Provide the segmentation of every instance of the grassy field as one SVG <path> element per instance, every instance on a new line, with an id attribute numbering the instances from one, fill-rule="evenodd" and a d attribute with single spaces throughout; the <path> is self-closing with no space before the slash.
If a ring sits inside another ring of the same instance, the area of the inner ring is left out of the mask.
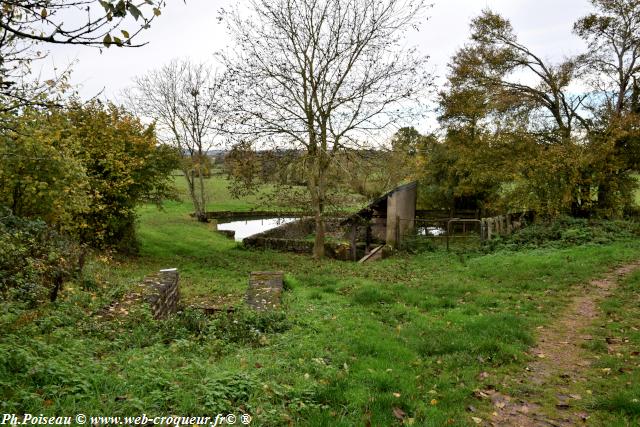
<path id="1" fill-rule="evenodd" d="M 207 203 L 207 211 L 229 211 L 244 212 L 252 210 L 271 211 L 291 211 L 297 209 L 281 204 L 289 202 L 292 196 L 282 198 L 278 195 L 286 189 L 272 185 L 261 185 L 254 194 L 238 197 L 233 197 L 227 180 L 222 171 L 218 170 L 209 178 L 205 179 L 205 196 Z M 166 208 L 170 213 L 180 214 L 186 212 L 193 212 L 193 207 L 189 198 L 186 180 L 177 171 L 173 178 L 180 202 L 167 203 Z M 362 195 L 341 193 L 340 198 L 341 204 L 340 208 L 349 211 L 359 208 L 368 201 Z M 293 189 L 306 193 L 305 187 L 293 187 Z"/>
<path id="2" fill-rule="evenodd" d="M 33 310 L 7 305 L 0 316 L 0 404 L 3 413 L 117 415 L 185 415 L 214 416 L 218 413 L 251 413 L 257 426 L 303 425 L 308 426 L 396 425 L 455 426 L 476 425 L 467 409 L 472 404 L 480 413 L 491 411 L 488 404 L 474 398 L 474 390 L 485 387 L 495 378 L 523 370 L 538 326 L 550 323 L 574 292 L 573 286 L 608 271 L 613 265 L 640 258 L 640 241 L 628 240 L 599 245 L 477 253 L 428 252 L 415 255 L 401 254 L 380 262 L 362 265 L 329 260 L 318 262 L 306 256 L 245 249 L 189 218 L 189 204 L 172 202 L 161 212 L 150 206 L 140 208 L 139 232 L 141 256 L 127 259 L 98 254 L 88 266 L 84 281 L 66 286 L 59 302 Z M 640 381 L 638 359 L 630 359 L 640 344 L 640 313 L 638 306 L 640 275 L 634 275 L 605 306 L 611 321 L 594 327 L 595 334 L 625 337 L 622 359 L 596 344 L 590 351 L 601 353 L 602 366 L 595 368 L 586 405 L 597 410 L 593 425 L 640 423 L 637 401 Z M 154 322 L 145 307 L 134 305 L 113 313 L 104 309 L 135 288 L 145 275 L 166 267 L 179 268 L 184 303 L 242 307 L 249 271 L 282 270 L 288 275 L 283 310 L 262 316 L 240 309 L 234 313 L 208 317 L 190 308 L 168 321 Z M 256 199 L 229 200 L 220 180 L 214 193 L 215 209 L 250 210 Z M 608 366 L 611 376 L 598 375 Z"/>
<path id="3" fill-rule="evenodd" d="M 213 175 L 212 177 L 205 180 L 205 196 L 207 203 L 207 211 L 234 211 L 243 212 L 255 209 L 263 208 L 263 197 L 270 192 L 274 188 L 266 186 L 262 188 L 255 194 L 243 197 L 237 198 L 232 197 L 227 180 L 221 175 Z M 165 208 L 170 214 L 175 215 L 193 212 L 193 206 L 189 199 L 186 180 L 181 174 L 177 173 L 173 177 L 179 200 L 179 202 L 167 202 Z"/>
<path id="4" fill-rule="evenodd" d="M 591 332 L 594 338 L 587 347 L 597 361 L 589 373 L 589 388 L 585 394 L 582 403 L 583 408 L 594 409 L 592 424 L 597 425 L 622 426 L 631 425 L 640 425 L 640 279 L 640 272 L 636 272 L 624 280 L 613 296 L 601 303 L 601 309 L 606 316 L 593 326 Z"/>

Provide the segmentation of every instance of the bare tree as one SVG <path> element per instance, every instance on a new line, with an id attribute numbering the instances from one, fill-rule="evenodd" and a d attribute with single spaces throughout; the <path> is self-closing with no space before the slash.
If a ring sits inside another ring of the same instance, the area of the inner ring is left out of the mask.
<path id="1" fill-rule="evenodd" d="M 135 87 L 125 95 L 131 108 L 140 114 L 156 121 L 159 138 L 177 147 L 183 157 L 182 168 L 188 186 L 188 190 L 194 206 L 196 216 L 199 221 L 206 222 L 206 196 L 204 176 L 209 159 L 209 151 L 215 146 L 220 124 L 220 114 L 219 99 L 222 87 L 221 79 L 214 75 L 206 64 L 193 64 L 187 60 L 175 60 L 159 69 L 134 79 Z"/>
<path id="2" fill-rule="evenodd" d="M 251 136 L 259 138 L 262 144 L 273 144 L 301 150 L 305 154 L 304 163 L 308 189 L 316 224 L 314 257 L 324 257 L 325 229 L 324 225 L 325 207 L 329 186 L 327 172 L 338 151 L 370 138 L 382 129 L 400 123 L 416 114 L 416 106 L 430 82 L 430 76 L 422 69 L 427 58 L 419 57 L 413 49 L 403 49 L 406 31 L 419 22 L 424 10 L 423 1 L 400 0 L 251 0 L 246 14 L 238 9 L 221 14 L 235 43 L 234 48 L 219 55 L 233 83 L 230 87 L 234 124 L 231 130 L 242 139 Z"/>

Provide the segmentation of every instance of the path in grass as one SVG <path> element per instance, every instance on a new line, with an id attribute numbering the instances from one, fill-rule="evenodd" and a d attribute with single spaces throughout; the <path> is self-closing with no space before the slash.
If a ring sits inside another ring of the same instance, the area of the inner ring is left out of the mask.
<path id="1" fill-rule="evenodd" d="M 530 390 L 525 396 L 508 396 L 491 389 L 478 391 L 480 397 L 491 399 L 495 410 L 490 421 L 491 426 L 572 426 L 584 423 L 588 418 L 588 413 L 571 411 L 574 401 L 582 399 L 581 395 L 575 393 L 575 385 L 586 382 L 586 371 L 592 362 L 586 355 L 583 346 L 591 338 L 584 330 L 600 316 L 598 308 L 600 302 L 612 294 L 621 278 L 640 268 L 640 260 L 622 266 L 604 276 L 577 288 L 578 294 L 574 296 L 563 314 L 551 325 L 539 328 L 537 343 L 530 351 L 535 360 L 527 366 L 525 375 L 519 381 L 522 390 Z"/>

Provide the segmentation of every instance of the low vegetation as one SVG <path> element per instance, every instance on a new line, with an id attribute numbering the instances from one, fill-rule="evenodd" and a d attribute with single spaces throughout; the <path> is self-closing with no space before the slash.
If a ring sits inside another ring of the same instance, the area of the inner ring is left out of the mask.
<path id="1" fill-rule="evenodd" d="M 140 256 L 132 259 L 97 253 L 88 264 L 83 277 L 67 285 L 57 302 L 31 310 L 16 304 L 3 303 L 0 369 L 3 412 L 122 414 L 215 414 L 219 412 L 251 413 L 257 425 L 274 426 L 289 422 L 304 425 L 405 424 L 428 425 L 471 425 L 476 414 L 467 412 L 469 405 L 480 410 L 486 405 L 475 397 L 473 391 L 492 381 L 493 376 L 517 373 L 529 359 L 527 349 L 532 345 L 536 328 L 551 321 L 565 303 L 572 286 L 601 274 L 613 265 L 640 257 L 640 243 L 629 233 L 605 240 L 575 241 L 513 251 L 509 246 L 490 252 L 447 253 L 442 250 L 403 255 L 365 266 L 336 261 L 317 262 L 306 256 L 244 249 L 211 231 L 208 225 L 195 222 L 184 205 L 171 201 L 163 212 L 150 205 L 141 208 L 139 226 Z M 113 305 L 133 290 L 145 275 L 162 267 L 179 267 L 184 304 L 237 308 L 236 312 L 207 316 L 200 310 L 188 307 L 170 319 L 156 323 L 144 305 Z M 241 309 L 250 270 L 283 270 L 287 275 L 283 310 L 263 315 Z M 606 394 L 595 375 L 591 387 L 594 408 L 601 419 L 637 420 L 632 389 L 622 397 Z M 631 300 L 637 293 L 637 274 L 621 289 L 620 301 Z M 617 313 L 626 323 L 624 337 L 632 339 L 637 316 Z M 638 365 L 627 364 L 619 381 L 629 382 L 637 375 Z M 249 208 L 250 200 L 234 202 Z"/>
<path id="2" fill-rule="evenodd" d="M 488 396 L 524 396 L 540 412 L 569 409 L 555 403 L 560 384 L 528 382 L 521 372 L 534 367 L 536 337 L 556 353 L 568 354 L 558 343 L 579 344 L 580 338 L 549 340 L 540 331 L 552 324 L 566 332 L 588 327 L 580 378 L 568 386 L 575 415 L 595 425 L 640 425 L 640 272 L 630 273 L 640 258 L 640 88 L 638 84 L 640 0 L 591 0 L 592 13 L 576 20 L 572 30 L 589 46 L 582 54 L 553 61 L 522 43 L 509 20 L 488 8 L 470 22 L 470 40 L 452 56 L 445 85 L 436 89 L 418 50 L 405 46 L 406 31 L 421 24 L 426 3 L 401 0 L 258 0 L 218 13 L 233 45 L 216 56 L 225 69 L 214 76 L 206 65 L 177 62 L 137 80 L 127 108 L 109 102 L 77 100 L 66 73 L 41 83 L 32 74 L 33 61 L 45 58 L 48 43 L 125 47 L 160 14 L 164 1 L 147 0 L 142 11 L 130 1 L 0 0 L 0 410 L 5 414 L 136 416 L 250 414 L 257 426 L 307 425 L 312 426 L 475 425 L 501 416 Z M 408 181 L 420 181 L 418 206 L 454 217 L 465 211 L 478 218 L 518 211 L 538 220 L 512 234 L 482 242 L 477 229 L 458 239 L 444 240 L 440 229 L 425 227 L 439 236 L 412 236 L 386 260 L 362 264 L 324 259 L 325 241 L 335 242 L 344 236 L 327 232 L 328 216 L 357 210 L 364 202 Z M 218 233 L 209 211 L 245 212 L 255 210 L 314 213 L 313 256 L 252 250 Z M 165 268 L 177 268 L 180 275 L 180 310 L 164 320 L 154 320 L 139 286 L 146 276 Z M 283 302 L 277 310 L 256 313 L 245 306 L 245 294 L 250 271 L 285 271 Z M 437 133 L 423 136 L 412 126 L 435 101 L 439 115 Z M 86 7 L 90 23 L 63 21 Z M 131 34 L 120 26 L 129 16 L 138 22 Z M 398 131 L 383 144 L 376 140 L 392 127 Z M 227 153 L 216 148 L 223 138 L 232 145 Z"/>

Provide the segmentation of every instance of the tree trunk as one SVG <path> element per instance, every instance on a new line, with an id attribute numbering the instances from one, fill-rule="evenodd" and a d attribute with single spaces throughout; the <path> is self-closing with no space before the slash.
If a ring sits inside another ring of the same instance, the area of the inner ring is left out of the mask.
<path id="1" fill-rule="evenodd" d="M 323 258 L 325 255 L 325 249 L 324 245 L 325 241 L 325 226 L 324 222 L 323 213 L 317 210 L 316 209 L 315 223 L 316 227 L 316 231 L 314 245 L 313 254 L 314 258 L 319 259 Z"/>
<path id="2" fill-rule="evenodd" d="M 204 184 L 204 175 L 203 158 L 201 154 L 201 159 L 199 167 L 199 174 L 200 194 L 200 198 L 199 202 L 200 206 L 200 211 L 198 221 L 203 222 L 209 222 L 206 213 L 206 202 Z"/>
<path id="3" fill-rule="evenodd" d="M 185 168 L 183 171 L 185 177 L 187 181 L 189 193 L 194 207 L 194 211 L 195 216 L 199 222 L 208 222 L 208 217 L 207 219 L 206 213 L 202 204 L 201 204 L 195 188 L 195 171 L 193 168 L 189 169 Z"/>
<path id="4" fill-rule="evenodd" d="M 314 163 L 313 174 L 314 175 L 310 181 L 312 188 L 311 187 L 313 209 L 315 216 L 315 238 L 313 252 L 314 259 L 322 259 L 325 255 L 325 233 L 324 210 L 325 196 L 326 186 L 325 171 L 321 157 L 323 153 L 318 153 Z"/>

